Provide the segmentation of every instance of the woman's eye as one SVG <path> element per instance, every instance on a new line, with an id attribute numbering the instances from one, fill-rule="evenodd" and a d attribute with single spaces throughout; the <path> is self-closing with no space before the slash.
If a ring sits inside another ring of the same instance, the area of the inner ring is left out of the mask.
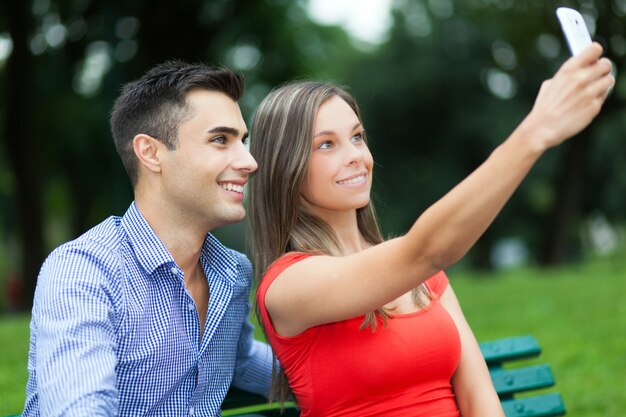
<path id="1" fill-rule="evenodd" d="M 351 140 L 353 141 L 351 142 L 362 142 L 364 138 L 363 137 L 363 133 L 358 133 L 353 136 Z"/>
<path id="2" fill-rule="evenodd" d="M 328 141 L 324 141 L 318 145 L 318 149 L 330 149 L 332 146 L 332 142 Z"/>

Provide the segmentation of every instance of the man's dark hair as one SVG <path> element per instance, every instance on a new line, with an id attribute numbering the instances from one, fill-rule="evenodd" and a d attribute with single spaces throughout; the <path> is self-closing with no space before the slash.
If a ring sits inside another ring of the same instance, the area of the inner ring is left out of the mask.
<path id="1" fill-rule="evenodd" d="M 178 144 L 177 134 L 179 126 L 189 115 L 190 110 L 187 101 L 187 94 L 193 90 L 200 89 L 204 90 L 222 92 L 235 101 L 239 101 L 244 89 L 244 80 L 242 75 L 225 68 L 213 67 L 202 64 L 189 64 L 181 61 L 173 60 L 157 65 L 139 79 L 125 85 L 113 106 L 110 121 L 115 146 L 133 186 L 137 184 L 138 176 L 137 159 L 133 149 L 133 138 L 138 134 L 146 134 L 164 143 L 168 149 L 175 149 Z"/>

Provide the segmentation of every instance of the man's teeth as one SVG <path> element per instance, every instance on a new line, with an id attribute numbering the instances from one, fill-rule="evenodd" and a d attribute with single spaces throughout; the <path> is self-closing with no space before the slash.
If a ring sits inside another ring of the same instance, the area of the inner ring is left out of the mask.
<path id="1" fill-rule="evenodd" d="M 234 184 L 230 183 L 225 183 L 227 184 L 222 184 L 222 188 L 228 191 L 232 191 L 239 192 L 239 193 L 243 192 L 244 187 L 241 185 Z"/>
<path id="2" fill-rule="evenodd" d="M 365 175 L 361 175 L 350 179 L 336 182 L 339 184 L 352 184 L 361 182 L 365 180 Z"/>

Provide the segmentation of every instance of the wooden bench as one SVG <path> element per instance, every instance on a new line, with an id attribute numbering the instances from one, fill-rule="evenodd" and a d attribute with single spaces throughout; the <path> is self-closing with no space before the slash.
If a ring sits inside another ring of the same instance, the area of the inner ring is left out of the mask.
<path id="1" fill-rule="evenodd" d="M 535 338 L 531 336 L 519 336 L 481 343 L 480 347 L 489 368 L 491 377 L 507 417 L 544 417 L 565 415 L 565 408 L 560 395 L 556 393 L 543 394 L 531 392 L 539 389 L 554 386 L 554 379 L 549 366 L 544 364 L 538 365 L 526 365 L 512 369 L 508 364 L 515 360 L 537 357 L 542 352 Z M 268 403 L 264 397 L 233 388 L 231 388 L 222 406 L 223 416 L 252 417 L 299 417 L 299 411 L 294 404 L 288 403 L 283 414 L 281 414 L 277 403 Z M 529 392 L 521 396 L 516 394 Z"/>
<path id="2" fill-rule="evenodd" d="M 519 336 L 494 341 L 481 343 L 480 347 L 489 368 L 491 377 L 507 417 L 537 417 L 560 416 L 565 415 L 565 408 L 560 395 L 555 393 L 549 394 L 537 394 L 516 398 L 516 394 L 553 386 L 555 382 L 549 366 L 544 364 L 527 366 L 517 368 L 507 369 L 504 365 L 515 360 L 536 357 L 542 352 L 535 338 L 531 336 Z"/>

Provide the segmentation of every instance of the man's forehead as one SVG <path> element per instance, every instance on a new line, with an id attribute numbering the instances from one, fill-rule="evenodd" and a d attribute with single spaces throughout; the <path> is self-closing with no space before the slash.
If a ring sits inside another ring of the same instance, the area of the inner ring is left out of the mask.
<path id="1" fill-rule="evenodd" d="M 194 89 L 187 93 L 186 99 L 189 105 L 194 107 L 201 106 L 205 106 L 216 107 L 223 106 L 235 108 L 239 111 L 239 104 L 226 94 L 222 92 L 202 89 Z"/>
<path id="2" fill-rule="evenodd" d="M 238 103 L 225 94 L 220 92 L 205 90 L 194 90 L 187 95 L 190 113 L 190 121 L 197 119 L 202 119 L 205 124 L 207 124 L 207 129 L 214 129 L 218 128 L 235 129 L 242 133 L 247 133 L 247 128 Z"/>

